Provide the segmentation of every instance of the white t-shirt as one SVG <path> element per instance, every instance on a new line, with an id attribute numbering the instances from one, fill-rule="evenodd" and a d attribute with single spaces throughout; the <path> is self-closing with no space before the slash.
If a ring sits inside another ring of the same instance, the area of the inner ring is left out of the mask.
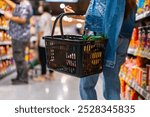
<path id="1" fill-rule="evenodd" d="M 39 22 L 39 31 L 42 32 L 43 32 L 43 36 L 46 36 L 51 35 L 52 25 L 51 19 L 51 15 L 50 14 L 45 12 L 43 15 L 41 15 Z M 41 47 L 45 47 L 45 40 L 41 38 L 40 41 L 39 46 Z"/>

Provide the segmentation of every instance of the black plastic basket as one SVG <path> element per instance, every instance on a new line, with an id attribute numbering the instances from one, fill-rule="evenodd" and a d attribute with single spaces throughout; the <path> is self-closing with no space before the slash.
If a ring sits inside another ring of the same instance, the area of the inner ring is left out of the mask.
<path id="1" fill-rule="evenodd" d="M 82 36 L 69 35 L 65 35 L 63 34 L 62 21 L 63 16 L 68 15 L 75 15 L 71 13 L 66 13 L 68 14 L 62 14 L 57 17 L 54 23 L 51 36 L 47 36 L 43 37 L 45 39 L 46 45 L 46 50 L 47 62 L 48 68 L 67 74 L 72 75 L 78 77 L 82 77 L 91 75 L 99 73 L 102 71 L 102 66 L 103 58 L 105 47 L 106 41 L 102 39 L 103 40 L 91 41 L 87 41 L 83 40 Z M 60 25 L 61 35 L 57 35 L 53 36 L 56 24 L 59 18 L 60 18 Z"/>

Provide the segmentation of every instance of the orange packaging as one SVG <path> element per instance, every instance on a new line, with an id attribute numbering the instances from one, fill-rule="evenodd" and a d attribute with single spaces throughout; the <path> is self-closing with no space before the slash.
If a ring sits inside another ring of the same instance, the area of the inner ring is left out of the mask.
<path id="1" fill-rule="evenodd" d="M 142 65 L 142 58 L 141 57 L 137 57 L 136 60 L 136 65 L 139 67 L 143 66 Z"/>
<path id="2" fill-rule="evenodd" d="M 137 78 L 137 67 L 133 67 L 132 70 L 132 76 L 134 80 L 135 82 Z"/>
<path id="3" fill-rule="evenodd" d="M 140 85 L 141 87 L 142 81 L 143 70 L 141 68 L 137 68 L 138 72 L 137 70 L 137 81 L 138 85 Z"/>
<path id="4" fill-rule="evenodd" d="M 134 28 L 131 39 L 130 44 L 131 48 L 136 48 L 137 47 L 138 35 L 138 28 Z"/>
<path id="5" fill-rule="evenodd" d="M 143 71 L 142 76 L 142 85 L 141 83 L 142 88 L 146 89 L 147 85 L 146 70 L 144 67 L 142 70 Z"/>
<path id="6" fill-rule="evenodd" d="M 126 85 L 125 81 L 121 78 L 120 79 L 121 89 L 121 93 L 122 97 L 125 97 L 125 93 Z"/>

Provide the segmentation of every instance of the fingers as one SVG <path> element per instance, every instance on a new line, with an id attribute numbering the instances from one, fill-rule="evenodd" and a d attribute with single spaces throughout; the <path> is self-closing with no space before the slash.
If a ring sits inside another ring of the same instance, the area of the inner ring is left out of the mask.
<path id="1" fill-rule="evenodd" d="M 73 7 L 70 7 L 69 5 L 65 7 L 64 10 L 65 13 L 74 13 L 75 11 L 71 8 Z"/>

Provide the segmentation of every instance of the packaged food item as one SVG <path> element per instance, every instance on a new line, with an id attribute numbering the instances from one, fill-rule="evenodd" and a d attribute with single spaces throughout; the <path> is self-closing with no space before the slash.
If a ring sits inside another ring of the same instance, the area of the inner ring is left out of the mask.
<path id="1" fill-rule="evenodd" d="M 141 37 L 140 40 L 141 38 L 140 43 L 141 43 L 140 46 L 142 50 L 143 52 L 144 50 L 144 49 L 146 42 L 145 43 L 146 39 L 147 34 L 146 36 L 146 31 L 144 27 L 142 27 L 142 33 L 141 31 L 142 35 Z"/>
<path id="2" fill-rule="evenodd" d="M 138 44 L 138 28 L 134 28 L 131 39 L 130 44 L 130 46 L 129 47 L 133 49 L 137 49 L 136 48 Z"/>
<path id="3" fill-rule="evenodd" d="M 142 78 L 141 87 L 146 90 L 147 86 L 147 82 L 146 73 L 146 69 L 144 68 L 141 70 L 143 71 Z"/>
<path id="4" fill-rule="evenodd" d="M 148 11 L 150 10 L 150 0 L 145 0 L 144 7 L 145 5 L 145 9 L 143 10 Z"/>
<path id="5" fill-rule="evenodd" d="M 92 35 L 88 36 L 86 35 L 81 36 L 83 37 L 83 40 L 89 40 L 87 41 L 98 40 L 102 40 L 106 38 L 103 36 L 98 36 Z"/>
<path id="6" fill-rule="evenodd" d="M 138 0 L 137 7 L 138 5 L 138 14 L 140 14 L 144 12 L 143 7 L 144 9 L 144 4 L 145 0 Z"/>
<path id="7" fill-rule="evenodd" d="M 138 100 L 138 95 L 136 91 L 132 89 L 130 95 L 130 99 L 133 100 Z"/>

